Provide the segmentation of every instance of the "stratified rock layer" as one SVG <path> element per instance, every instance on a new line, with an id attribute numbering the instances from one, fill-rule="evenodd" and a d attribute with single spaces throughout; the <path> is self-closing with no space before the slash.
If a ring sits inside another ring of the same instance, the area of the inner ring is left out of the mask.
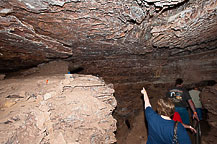
<path id="1" fill-rule="evenodd" d="M 140 60 L 153 58 L 162 60 L 169 57 L 182 56 L 206 52 L 210 52 L 216 48 L 217 42 L 217 15 L 216 17 L 217 4 L 216 0 L 165 0 L 163 1 L 157 0 L 80 0 L 1 0 L 0 5 L 0 70 L 5 71 L 15 70 L 33 66 L 38 64 L 56 59 L 67 59 L 75 62 L 79 60 L 85 61 L 102 60 L 99 58 L 109 58 L 114 57 L 122 60 L 128 57 L 134 57 Z M 124 65 L 129 67 L 131 62 L 125 62 Z"/>
<path id="2" fill-rule="evenodd" d="M 20 79 L 13 79 L 1 80 L 0 85 L 1 100 L 0 107 L 0 143 L 7 143 L 38 144 L 42 143 L 63 144 L 69 143 L 74 144 L 84 143 L 87 144 L 103 143 L 108 144 L 112 143 L 116 141 L 114 133 L 113 133 L 116 129 L 116 121 L 112 116 L 112 112 L 116 106 L 116 101 L 113 95 L 114 91 L 112 85 L 106 85 L 104 81 L 99 78 L 89 75 L 73 75 L 73 77 L 65 78 L 64 75 L 55 75 L 51 76 L 31 76 Z"/>
<path id="3" fill-rule="evenodd" d="M 0 73 L 5 74 L 9 72 L 35 66 L 42 63 L 59 59 L 63 59 L 69 61 L 74 67 L 73 68 L 84 74 L 98 75 L 108 82 L 113 83 L 116 91 L 116 97 L 119 103 L 116 115 L 135 118 L 135 115 L 142 106 L 140 95 L 141 88 L 148 83 L 161 84 L 173 83 L 176 78 L 181 77 L 188 83 L 193 83 L 205 80 L 216 80 L 217 64 L 217 12 L 217 0 L 102 0 L 0 0 Z M 37 68 L 23 73 L 27 75 L 32 72 L 37 73 Z M 1 75 L 0 79 L 4 79 L 5 75 Z M 49 93 L 46 97 L 50 97 Z"/>

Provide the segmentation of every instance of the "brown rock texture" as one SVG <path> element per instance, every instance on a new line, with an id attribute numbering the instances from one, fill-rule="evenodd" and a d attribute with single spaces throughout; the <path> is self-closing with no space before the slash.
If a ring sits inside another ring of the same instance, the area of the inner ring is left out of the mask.
<path id="1" fill-rule="evenodd" d="M 210 126 L 211 127 L 209 132 L 208 134 L 209 136 L 204 138 L 204 143 L 211 144 L 216 142 L 217 132 L 217 120 L 216 122 L 217 116 L 217 110 L 216 112 L 217 106 L 217 85 L 213 85 L 215 86 L 209 86 L 203 89 L 202 93 L 201 94 L 201 100 L 203 104 L 204 108 L 206 108 L 208 111 L 208 119 L 207 119 Z"/>
<path id="2" fill-rule="evenodd" d="M 216 48 L 217 40 L 217 27 L 216 6 L 217 4 L 215 0 L 167 0 L 163 1 L 157 0 L 138 0 L 134 1 L 130 0 L 96 0 L 98 1 L 90 0 L 88 1 L 80 0 L 3 0 L 0 3 L 0 62 L 0 70 L 4 71 L 15 70 L 32 66 L 55 59 L 66 59 L 75 62 L 79 60 L 84 61 L 90 61 L 115 58 L 123 60 L 129 57 L 140 60 L 153 58 L 161 60 L 170 57 L 191 55 L 206 52 L 210 52 Z M 128 62 L 124 62 L 124 65 L 129 67 L 133 61 L 132 59 Z M 159 67 L 155 63 L 151 63 L 152 66 Z M 89 65 L 84 68 L 88 68 Z"/>
<path id="3" fill-rule="evenodd" d="M 6 143 L 39 144 L 43 143 L 62 144 L 70 143 L 75 144 L 84 143 L 86 144 L 101 143 L 109 144 L 117 141 L 113 132 L 116 130 L 116 121 L 112 116 L 112 112 L 116 106 L 116 101 L 113 95 L 114 91 L 112 84 L 108 85 L 101 79 L 97 77 L 89 75 L 79 75 L 75 74 L 70 78 L 65 78 L 64 75 L 40 76 L 33 76 L 23 77 L 23 79 L 9 79 L 0 81 L 1 104 L 0 115 L 0 143 Z"/>
<path id="4" fill-rule="evenodd" d="M 127 129 L 125 121 L 129 120 L 130 123 L 139 119 L 138 113 L 141 113 L 142 107 L 141 97 L 140 91 L 143 86 L 149 87 L 161 87 L 165 92 L 167 87 L 173 84 L 175 79 L 181 77 L 187 84 L 196 83 L 205 80 L 217 80 L 217 62 L 217 1 L 215 0 L 105 0 L 0 0 L 0 67 L 1 79 L 7 79 L 9 72 L 13 71 L 22 70 L 22 75 L 28 76 L 34 73 L 34 76 L 45 75 L 49 71 L 41 72 L 37 68 L 53 60 L 64 60 L 69 63 L 65 65 L 72 65 L 68 70 L 76 73 L 93 75 L 102 77 L 108 83 L 114 83 L 115 94 L 118 104 L 115 114 L 120 120 L 120 127 Z M 140 139 L 136 142 L 143 140 L 145 136 L 141 135 Z M 152 91 L 153 99 L 158 97 Z M 24 70 L 24 69 L 37 66 L 40 66 L 32 69 Z M 66 74 L 68 68 L 63 68 Z M 130 131 L 128 141 L 132 134 Z M 162 91 L 160 95 L 165 95 Z M 58 74 L 58 67 L 56 67 L 57 72 Z"/>

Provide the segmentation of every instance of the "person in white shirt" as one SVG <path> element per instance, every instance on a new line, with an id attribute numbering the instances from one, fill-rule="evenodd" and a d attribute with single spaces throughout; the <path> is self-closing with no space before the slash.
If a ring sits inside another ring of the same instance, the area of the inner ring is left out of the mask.
<path id="1" fill-rule="evenodd" d="M 197 114 L 198 114 L 199 120 L 202 120 L 202 104 L 200 100 L 200 92 L 197 87 L 194 87 L 193 89 L 189 91 L 189 93 L 195 106 Z"/>

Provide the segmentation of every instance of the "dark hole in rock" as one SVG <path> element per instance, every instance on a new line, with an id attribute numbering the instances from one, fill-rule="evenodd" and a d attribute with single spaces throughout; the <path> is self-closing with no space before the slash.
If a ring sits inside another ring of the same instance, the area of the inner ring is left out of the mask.
<path id="1" fill-rule="evenodd" d="M 85 69 L 82 67 L 78 67 L 78 68 L 71 70 L 70 71 L 71 74 L 75 73 L 79 73 L 83 71 Z"/>
<path id="2" fill-rule="evenodd" d="M 131 127 L 130 123 L 128 119 L 126 119 L 125 122 L 126 126 L 127 124 L 128 129 L 131 129 Z"/>
<path id="3" fill-rule="evenodd" d="M 217 82 L 214 80 L 205 80 L 200 82 L 196 85 L 201 86 L 214 86 Z"/>

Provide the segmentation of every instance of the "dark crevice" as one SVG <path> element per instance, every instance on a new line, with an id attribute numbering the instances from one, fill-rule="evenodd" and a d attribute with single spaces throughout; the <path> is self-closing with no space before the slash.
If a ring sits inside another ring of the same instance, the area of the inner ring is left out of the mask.
<path id="1" fill-rule="evenodd" d="M 125 122 L 126 126 L 127 124 L 128 129 L 131 129 L 131 127 L 130 123 L 128 119 L 126 119 Z"/>
<path id="2" fill-rule="evenodd" d="M 74 69 L 69 69 L 69 70 L 71 74 L 76 73 L 82 72 L 84 69 L 83 67 L 79 67 Z"/>
<path id="3" fill-rule="evenodd" d="M 217 84 L 217 82 L 214 80 L 204 80 L 202 81 L 201 81 L 195 85 L 199 87 L 206 86 L 215 86 L 213 85 Z"/>

